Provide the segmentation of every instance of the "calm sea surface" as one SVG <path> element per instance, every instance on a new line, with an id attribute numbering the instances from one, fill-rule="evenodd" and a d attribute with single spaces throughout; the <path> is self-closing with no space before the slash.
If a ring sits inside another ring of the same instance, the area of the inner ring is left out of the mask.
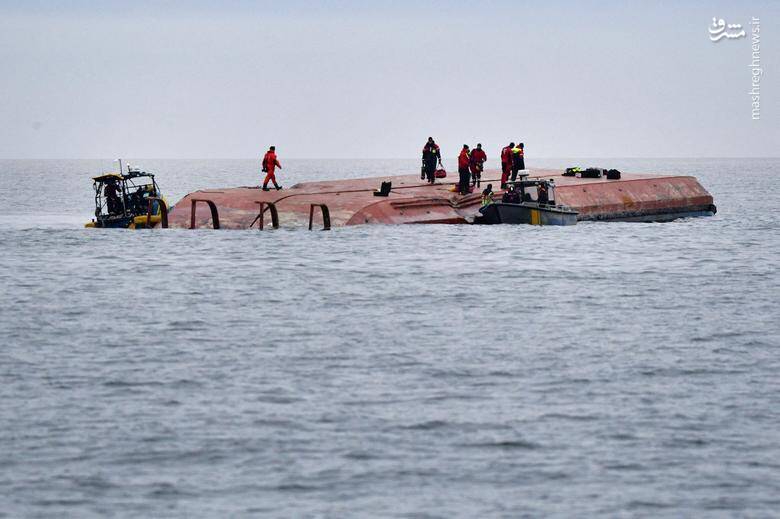
<path id="1" fill-rule="evenodd" d="M 120 516 L 165 517 L 264 515 L 286 517 L 746 516 L 780 515 L 780 224 L 780 159 L 578 160 L 529 161 L 529 166 L 598 165 L 632 171 L 696 175 L 715 198 L 718 215 L 663 224 L 587 223 L 565 228 L 518 226 L 361 226 L 330 231 L 84 230 L 94 208 L 90 176 L 111 169 L 111 161 L 0 161 L 0 516 Z M 130 160 L 154 173 L 172 203 L 193 189 L 258 184 L 257 162 L 240 160 Z M 418 161 L 284 161 L 280 182 L 415 172 Z"/>

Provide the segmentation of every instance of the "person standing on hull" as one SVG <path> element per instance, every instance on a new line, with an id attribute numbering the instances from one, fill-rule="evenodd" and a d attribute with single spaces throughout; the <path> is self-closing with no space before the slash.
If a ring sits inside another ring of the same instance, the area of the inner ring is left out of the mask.
<path id="1" fill-rule="evenodd" d="M 472 150 L 471 154 L 470 167 L 472 179 L 472 185 L 478 187 L 480 186 L 481 174 L 484 169 L 484 164 L 487 159 L 486 154 L 482 148 L 481 143 L 477 143 L 476 149 Z"/>
<path id="2" fill-rule="evenodd" d="M 275 168 L 283 169 L 278 160 L 275 151 L 275 146 L 270 146 L 263 159 L 262 164 L 262 171 L 266 173 L 262 188 L 265 191 L 269 191 L 268 184 L 271 180 L 276 190 L 281 190 L 282 188 L 277 182 L 275 176 Z"/>
<path id="3" fill-rule="evenodd" d="M 513 165 L 513 161 L 512 150 L 515 146 L 515 142 L 510 142 L 510 144 L 501 150 L 501 159 L 502 169 L 501 184 L 500 189 L 506 189 L 507 182 Z"/>
<path id="4" fill-rule="evenodd" d="M 469 193 L 470 175 L 469 167 L 471 159 L 468 145 L 464 144 L 462 149 L 458 158 L 459 184 L 459 191 L 461 195 L 465 195 Z"/>
<path id="5" fill-rule="evenodd" d="M 524 160 L 524 144 L 520 143 L 517 147 L 512 149 L 512 153 L 513 159 L 511 180 L 514 182 L 516 179 L 518 172 L 525 169 Z"/>
<path id="6" fill-rule="evenodd" d="M 441 166 L 441 154 L 439 146 L 435 142 L 433 138 L 430 136 L 422 151 L 422 177 L 427 179 L 427 181 L 431 184 L 435 183 L 435 172 L 437 163 Z"/>

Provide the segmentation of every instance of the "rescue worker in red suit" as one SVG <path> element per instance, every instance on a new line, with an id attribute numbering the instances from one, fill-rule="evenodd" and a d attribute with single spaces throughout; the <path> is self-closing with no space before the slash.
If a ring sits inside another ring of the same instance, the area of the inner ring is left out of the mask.
<path id="1" fill-rule="evenodd" d="M 481 179 L 481 174 L 484 169 L 484 164 L 487 159 L 486 154 L 482 148 L 481 143 L 477 143 L 476 149 L 472 150 L 470 158 L 470 168 L 472 180 L 472 185 L 479 187 Z"/>
<path id="2" fill-rule="evenodd" d="M 283 169 L 278 160 L 275 151 L 275 146 L 271 146 L 264 156 L 262 163 L 262 171 L 266 173 L 262 188 L 265 191 L 269 191 L 268 185 L 269 181 L 273 182 L 274 187 L 278 190 L 283 189 L 279 184 L 278 186 L 275 176 L 275 168 Z"/>
<path id="3" fill-rule="evenodd" d="M 512 150 L 515 146 L 515 142 L 510 142 L 510 144 L 501 150 L 501 162 L 502 168 L 501 185 L 501 189 L 506 189 L 506 184 L 512 169 L 513 163 L 513 159 Z"/>
<path id="4" fill-rule="evenodd" d="M 459 191 L 461 195 L 469 194 L 470 174 L 469 170 L 470 160 L 469 145 L 464 144 L 462 149 L 458 158 L 459 184 Z"/>

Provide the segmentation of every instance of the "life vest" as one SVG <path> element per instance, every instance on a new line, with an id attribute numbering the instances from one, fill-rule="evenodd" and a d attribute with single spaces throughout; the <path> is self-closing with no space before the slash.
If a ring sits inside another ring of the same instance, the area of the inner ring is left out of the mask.
<path id="1" fill-rule="evenodd" d="M 422 151 L 423 156 L 424 158 L 432 156 L 437 157 L 439 156 L 439 146 L 435 144 L 426 143 Z"/>
<path id="2" fill-rule="evenodd" d="M 468 168 L 470 161 L 470 157 L 468 152 L 464 149 L 463 149 L 460 154 L 458 158 L 458 162 L 459 168 Z"/>
<path id="3" fill-rule="evenodd" d="M 520 157 L 524 157 L 524 152 L 523 148 L 516 147 L 512 149 L 512 152 Z"/>
<path id="4" fill-rule="evenodd" d="M 275 152 L 269 151 L 265 154 L 262 162 L 263 170 L 268 172 L 272 173 L 278 164 L 277 158 Z"/>
<path id="5" fill-rule="evenodd" d="M 501 154 L 501 159 L 502 163 L 507 163 L 511 162 L 511 156 L 512 150 L 513 149 L 508 146 L 507 146 L 502 149 Z"/>
<path id="6" fill-rule="evenodd" d="M 485 152 L 481 149 L 477 148 L 471 151 L 471 163 L 475 165 L 485 162 L 487 158 Z"/>

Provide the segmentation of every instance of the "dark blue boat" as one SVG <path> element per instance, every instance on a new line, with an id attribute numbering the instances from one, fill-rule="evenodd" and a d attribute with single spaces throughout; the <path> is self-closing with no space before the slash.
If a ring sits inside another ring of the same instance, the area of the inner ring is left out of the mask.
<path id="1" fill-rule="evenodd" d="M 509 182 L 510 188 L 505 194 L 502 202 L 490 203 L 479 209 L 481 215 L 476 218 L 474 223 L 481 224 L 519 224 L 542 225 L 576 225 L 578 212 L 567 206 L 556 204 L 554 193 L 555 185 L 553 180 L 535 179 L 522 179 L 515 182 Z M 531 199 L 531 193 L 534 189 L 536 193 L 536 200 Z"/>
<path id="2" fill-rule="evenodd" d="M 548 205 L 540 205 L 535 202 L 524 202 L 517 204 L 499 202 L 489 204 L 480 208 L 481 216 L 477 217 L 474 223 L 483 224 L 519 224 L 542 225 L 576 225 L 578 212 L 564 206 Z"/>

